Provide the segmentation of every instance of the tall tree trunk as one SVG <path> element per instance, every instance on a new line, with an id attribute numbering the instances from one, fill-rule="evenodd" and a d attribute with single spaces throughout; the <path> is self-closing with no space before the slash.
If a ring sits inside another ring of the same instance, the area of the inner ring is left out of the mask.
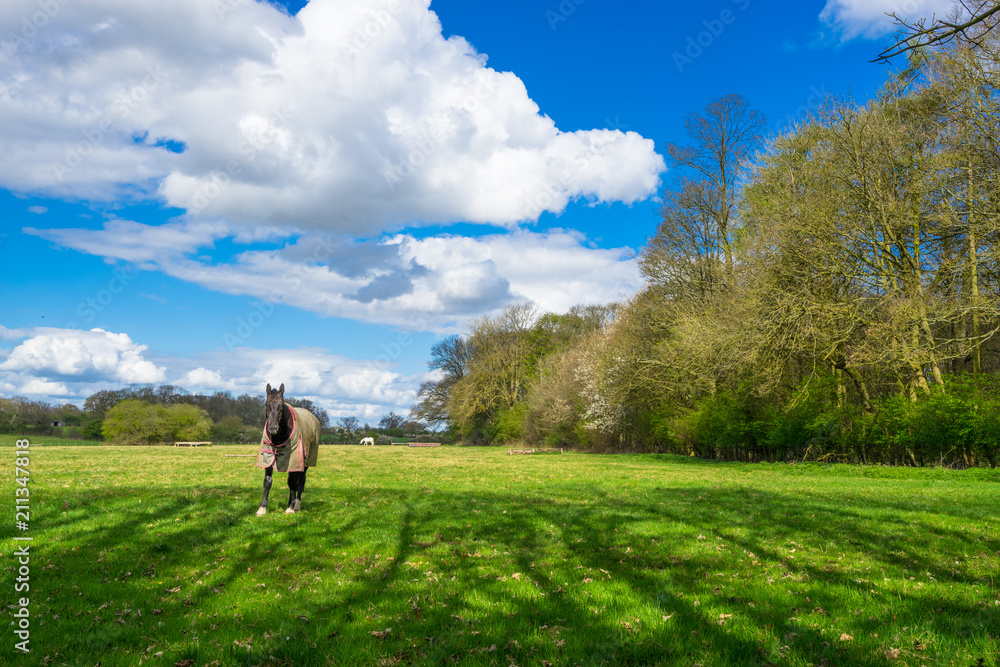
<path id="1" fill-rule="evenodd" d="M 832 367 L 835 380 L 835 394 L 838 408 L 843 409 L 846 405 L 846 388 L 844 382 L 844 376 L 843 369 L 836 364 L 835 363 Z"/>
<path id="2" fill-rule="evenodd" d="M 849 367 L 845 367 L 844 371 L 852 381 L 861 397 L 863 407 L 865 411 L 870 413 L 874 411 L 872 405 L 870 395 L 866 385 L 861 378 L 859 378 L 856 372 Z"/>
<path id="3" fill-rule="evenodd" d="M 945 386 L 943 376 L 937 358 L 935 347 L 935 337 L 929 321 L 923 283 L 921 245 L 920 211 L 915 209 L 912 228 L 912 243 L 913 247 L 912 262 L 912 272 L 914 288 L 917 296 L 918 307 L 919 325 L 926 339 L 927 349 L 927 361 L 931 366 L 934 381 L 943 393 Z M 914 330 L 914 351 L 919 349 L 919 335 Z M 929 392 L 926 386 L 926 379 L 921 387 Z M 919 375 L 923 379 L 923 373 Z"/>
<path id="4" fill-rule="evenodd" d="M 976 375 L 981 374 L 981 338 L 979 311 L 978 269 L 977 246 L 977 240 L 975 222 L 975 203 L 972 190 L 973 186 L 973 171 L 970 165 L 968 172 L 969 200 L 969 226 L 968 230 L 969 254 L 970 293 L 972 310 L 972 372 Z"/>

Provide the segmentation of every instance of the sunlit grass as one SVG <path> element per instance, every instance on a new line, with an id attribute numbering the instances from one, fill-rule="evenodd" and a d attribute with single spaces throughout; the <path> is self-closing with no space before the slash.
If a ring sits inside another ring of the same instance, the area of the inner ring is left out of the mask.
<path id="1" fill-rule="evenodd" d="M 883 665 L 997 665 L 1000 597 L 994 578 L 1000 570 L 1000 472 L 771 465 L 718 464 L 667 456 L 509 455 L 502 449 L 326 446 L 308 477 L 301 514 L 285 515 L 285 474 L 276 474 L 269 515 L 256 518 L 262 475 L 249 458 L 225 458 L 224 454 L 252 454 L 255 446 L 181 448 L 41 447 L 31 449 L 31 657 L 57 665 L 216 664 L 474 664 Z M 3 527 L 5 581 L 12 582 L 14 521 L 13 447 L 0 490 L 12 510 Z"/>

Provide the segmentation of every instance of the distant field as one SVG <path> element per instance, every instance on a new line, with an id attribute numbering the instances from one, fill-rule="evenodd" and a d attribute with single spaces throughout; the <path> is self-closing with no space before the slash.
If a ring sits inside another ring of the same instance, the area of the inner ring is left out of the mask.
<path id="1" fill-rule="evenodd" d="M 37 441 L 47 446 L 92 446 L 106 444 L 101 441 L 69 438 L 65 438 L 57 436 L 30 436 L 32 442 Z M 0 445 L 12 444 L 19 438 L 14 436 L 0 435 Z"/>
<path id="2" fill-rule="evenodd" d="M 15 529 L 14 437 L 1 437 L 0 496 L 10 510 L 0 526 L 5 614 L 15 602 L 13 536 L 31 536 L 30 609 L 32 654 L 24 664 L 75 665 L 373 665 L 792 665 L 1000 665 L 1000 471 L 721 464 L 660 455 L 509 455 L 494 448 L 324 447 L 318 468 L 310 470 L 301 514 L 285 515 L 285 474 L 276 475 L 269 516 L 256 518 L 263 474 L 247 459 L 223 454 L 254 454 L 256 447 L 74 447 L 45 444 L 30 449 L 30 529 Z M 5 631 L 0 662 L 10 662 L 16 637 Z"/>

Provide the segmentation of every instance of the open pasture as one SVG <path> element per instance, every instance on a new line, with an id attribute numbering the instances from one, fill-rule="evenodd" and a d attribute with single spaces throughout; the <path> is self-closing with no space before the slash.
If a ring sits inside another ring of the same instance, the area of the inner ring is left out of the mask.
<path id="1" fill-rule="evenodd" d="M 256 453 L 256 446 L 111 448 L 34 445 L 31 451 L 31 663 L 55 665 L 380 665 L 429 664 L 498 665 L 1000 665 L 1000 471 L 721 464 L 661 455 L 508 455 L 501 448 L 322 447 L 318 467 L 309 471 L 301 514 L 285 515 L 285 475 L 276 473 L 269 515 L 256 518 L 263 474 L 248 459 L 223 455 Z M 13 603 L 14 556 L 14 452 L 6 438 L 9 466 L 0 487 L 10 509 L 2 530 L 5 604 Z M 15 637 L 7 632 L 1 655 L 12 656 Z"/>

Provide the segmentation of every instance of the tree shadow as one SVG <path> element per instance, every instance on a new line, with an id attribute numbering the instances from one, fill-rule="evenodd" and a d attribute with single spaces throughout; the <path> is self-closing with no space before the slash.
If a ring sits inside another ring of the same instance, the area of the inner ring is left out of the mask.
<path id="1" fill-rule="evenodd" d="M 64 513 L 48 516 L 32 551 L 33 640 L 43 654 L 59 653 L 56 664 L 128 664 L 162 650 L 163 665 L 191 658 L 197 664 L 387 664 L 707 664 L 730 665 L 802 664 L 885 665 L 899 663 L 866 641 L 840 641 L 833 629 L 860 639 L 885 627 L 913 627 L 948 618 L 957 641 L 980 640 L 1000 629 L 1000 610 L 957 597 L 930 602 L 918 591 L 883 585 L 885 576 L 898 583 L 906 570 L 966 588 L 992 588 L 969 559 L 946 567 L 934 554 L 940 541 L 950 554 L 1000 551 L 996 536 L 985 541 L 960 527 L 914 526 L 910 505 L 880 500 L 876 507 L 843 508 L 813 492 L 790 496 L 753 489 L 703 485 L 655 489 L 625 500 L 596 485 L 587 490 L 519 495 L 496 490 L 457 491 L 387 488 L 325 481 L 306 491 L 303 513 L 255 518 L 245 485 L 204 486 L 196 494 L 163 488 L 125 487 L 51 492 Z M 840 561 L 832 546 L 867 557 L 867 572 Z M 968 508 L 941 508 L 941 514 L 970 521 L 987 515 Z M 855 607 L 891 609 L 893 620 L 857 616 Z M 790 543 L 802 550 L 827 550 L 829 557 L 795 558 Z"/>

